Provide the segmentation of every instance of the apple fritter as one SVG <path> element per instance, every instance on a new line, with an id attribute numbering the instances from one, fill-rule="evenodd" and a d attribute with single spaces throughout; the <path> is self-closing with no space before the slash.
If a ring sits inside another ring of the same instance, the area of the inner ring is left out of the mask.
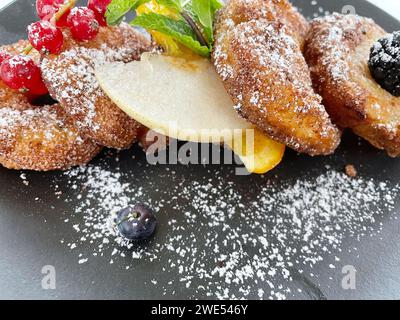
<path id="1" fill-rule="evenodd" d="M 325 155 L 333 153 L 340 141 L 341 132 L 333 125 L 322 103 L 322 98 L 314 92 L 307 64 L 302 54 L 302 46 L 304 33 L 308 28 L 304 18 L 286 1 L 232 0 L 220 12 L 216 20 L 215 45 L 212 58 L 217 71 L 236 105 L 238 113 L 274 139 L 300 152 L 312 155 Z"/>
<path id="2" fill-rule="evenodd" d="M 294 35 L 300 43 L 302 47 L 309 28 L 309 24 L 303 15 L 296 10 L 289 1 L 285 0 L 227 0 L 227 4 L 220 14 L 218 24 L 221 24 L 225 20 L 228 24 L 235 25 L 256 20 L 280 21 L 294 31 Z"/>
<path id="3" fill-rule="evenodd" d="M 43 171 L 67 169 L 73 166 L 87 164 L 102 149 L 91 140 L 81 137 L 76 126 L 65 114 L 64 110 L 58 105 L 41 107 L 32 105 L 26 96 L 7 87 L 0 80 L 0 164 L 11 169 L 21 169 Z M 20 53 L 27 45 L 28 41 L 20 41 L 16 43 L 0 47 L 0 49 L 13 54 Z M 30 54 L 37 63 L 40 58 L 38 53 L 33 50 Z"/>
<path id="4" fill-rule="evenodd" d="M 74 166 L 86 164 L 94 158 L 102 148 L 90 140 L 82 138 L 79 134 L 77 128 L 71 120 L 66 117 L 63 109 L 58 105 L 51 105 L 53 106 L 33 107 L 24 111 L 8 108 L 0 108 L 0 163 L 7 168 L 21 170 L 19 169 L 40 171 L 61 170 L 69 169 Z"/>
<path id="5" fill-rule="evenodd" d="M 370 51 L 375 42 L 388 34 L 372 20 L 354 15 L 335 15 L 317 19 L 312 22 L 311 29 L 306 45 L 306 58 L 310 66 L 315 89 L 322 95 L 328 111 L 335 123 L 344 128 L 351 128 L 355 133 L 368 141 L 377 148 L 386 150 L 390 156 L 396 157 L 400 155 L 400 98 L 392 95 L 380 86 L 373 78 L 368 66 Z"/>
<path id="6" fill-rule="evenodd" d="M 121 149 L 130 147 L 137 137 L 137 131 L 141 126 L 127 115 L 115 105 L 101 89 L 96 79 L 94 72 L 96 66 L 114 61 L 128 62 L 139 59 L 142 52 L 149 51 L 153 46 L 148 39 L 126 23 L 122 23 L 119 27 L 102 27 L 96 39 L 86 42 L 75 42 L 65 29 L 65 41 L 63 51 L 60 55 L 45 56 L 41 65 L 43 77 L 51 95 L 64 107 L 66 112 L 76 123 L 80 130 L 81 134 L 94 140 L 99 144 L 107 147 Z"/>

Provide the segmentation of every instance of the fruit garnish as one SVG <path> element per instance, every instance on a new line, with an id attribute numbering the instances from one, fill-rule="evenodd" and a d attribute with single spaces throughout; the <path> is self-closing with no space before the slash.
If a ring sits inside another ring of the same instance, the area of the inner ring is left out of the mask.
<path id="1" fill-rule="evenodd" d="M 29 43 L 22 51 L 20 55 L 12 57 L 7 53 L 0 52 L 0 79 L 9 87 L 25 94 L 29 97 L 36 96 L 45 95 L 48 91 L 41 76 L 41 71 L 29 55 L 34 48 L 43 54 L 59 54 L 63 45 L 63 35 L 59 27 L 65 26 L 72 8 L 75 6 L 76 0 L 37 0 L 36 7 L 38 15 L 42 20 L 31 24 L 27 27 Z"/>
<path id="2" fill-rule="evenodd" d="M 44 1 L 38 0 L 36 3 L 36 8 L 38 12 L 39 17 L 43 16 L 42 21 L 47 21 L 56 27 L 66 26 L 69 14 L 71 10 L 75 5 L 76 0 L 72 0 L 64 1 L 61 3 L 58 1 Z M 37 35 L 32 35 L 32 40 L 39 42 L 41 42 L 41 47 L 45 46 L 46 39 L 39 39 Z M 24 54 L 28 55 L 34 47 L 31 42 L 23 51 Z M 48 30 L 42 31 L 47 34 L 55 31 Z M 53 41 L 53 38 L 58 36 L 53 34 L 50 38 L 50 41 Z M 59 21 L 63 21 L 61 25 L 59 25 Z M 45 15 L 43 14 L 49 12 L 51 13 Z M 54 45 L 57 46 L 58 42 Z M 39 51 L 45 53 L 47 52 Z M 29 34 L 29 28 L 28 31 Z"/>
<path id="3" fill-rule="evenodd" d="M 73 38 L 78 41 L 86 41 L 94 39 L 97 35 L 99 31 L 100 25 L 106 25 L 105 16 L 106 9 L 111 0 L 89 0 L 88 7 L 75 7 L 76 0 L 38 0 L 36 3 L 38 14 L 42 21 L 47 21 L 56 27 L 68 27 L 70 30 Z M 44 43 L 40 46 L 45 47 L 47 42 L 51 42 L 53 38 L 46 39 L 46 35 L 50 33 L 48 26 L 45 31 L 40 31 L 43 33 L 42 37 L 36 37 L 36 41 Z M 30 50 L 35 46 L 31 45 L 24 50 L 24 54 L 29 54 Z M 43 49 L 39 51 L 43 53 Z"/>
<path id="4" fill-rule="evenodd" d="M 170 137 L 185 141 L 202 142 L 221 142 L 226 134 L 232 140 L 234 130 L 250 129 L 251 125 L 246 121 L 237 116 L 230 98 L 209 61 L 203 58 L 193 61 L 187 61 L 186 59 L 148 53 L 144 53 L 140 61 L 136 61 L 126 64 L 110 63 L 96 69 L 96 76 L 102 88 L 113 101 L 126 113 L 147 127 Z M 158 86 L 152 86 L 155 82 Z M 152 89 L 148 90 L 150 85 Z"/>
<path id="5" fill-rule="evenodd" d="M 42 79 L 41 74 L 40 68 L 34 62 L 31 57 L 24 55 L 16 55 L 4 61 L 1 65 L 0 72 L 1 78 L 5 84 L 11 88 L 19 91 L 25 93 L 29 93 L 35 95 L 45 95 L 48 91 Z"/>
<path id="6" fill-rule="evenodd" d="M 125 238 L 132 241 L 141 241 L 149 239 L 154 233 L 156 228 L 157 222 L 156 218 L 152 210 L 147 206 L 143 204 L 137 204 L 133 207 L 128 207 L 123 209 L 119 211 L 115 220 L 115 223 L 120 234 Z"/>
<path id="7" fill-rule="evenodd" d="M 94 39 L 99 32 L 100 24 L 105 25 L 106 23 L 104 15 L 107 7 L 111 0 L 89 0 L 88 7 L 75 7 L 76 0 L 36 0 L 36 7 L 38 15 L 42 20 L 29 25 L 27 29 L 28 33 L 29 45 L 24 48 L 21 55 L 11 57 L 8 53 L 0 52 L 0 78 L 5 84 L 11 88 L 30 95 L 39 95 L 46 94 L 47 90 L 42 79 L 40 69 L 28 55 L 34 49 L 38 50 L 41 54 L 58 54 L 62 51 L 64 37 L 60 27 L 69 27 L 72 37 L 78 41 L 86 41 Z"/>
<path id="8" fill-rule="evenodd" d="M 174 40 L 171 36 L 164 34 L 158 31 L 150 30 L 149 32 L 156 43 L 163 48 L 164 52 L 165 53 L 171 56 L 178 56 L 176 57 L 188 56 L 192 54 L 192 51 L 178 42 Z M 139 15 L 151 13 L 156 13 L 164 15 L 173 18 L 177 18 L 177 14 L 171 10 L 164 6 L 158 3 L 154 0 L 152 0 L 143 4 L 136 9 L 136 14 Z"/>
<path id="9" fill-rule="evenodd" d="M 2 63 L 2 62 L 12 57 L 9 53 L 3 50 L 0 50 L 0 67 Z"/>
<path id="10" fill-rule="evenodd" d="M 267 137 L 264 133 L 254 127 L 252 130 L 245 130 L 241 133 L 241 137 L 236 137 L 231 141 L 227 141 L 226 143 L 242 161 L 250 173 L 263 174 L 273 169 L 282 161 L 285 150 L 285 146 Z"/>
<path id="11" fill-rule="evenodd" d="M 126 113 L 147 127 L 166 136 L 186 141 L 209 143 L 219 143 L 224 142 L 234 150 L 241 158 L 248 170 L 255 173 L 264 173 L 270 170 L 279 163 L 283 156 L 284 146 L 275 142 L 260 132 L 256 130 L 253 145 L 246 145 L 234 137 L 248 130 L 253 131 L 252 125 L 239 117 L 232 107 L 232 101 L 222 84 L 213 67 L 207 59 L 200 58 L 196 60 L 144 53 L 139 61 L 135 61 L 127 64 L 117 63 L 110 63 L 96 69 L 96 76 L 102 88 L 111 99 Z M 153 90 L 147 90 L 151 86 Z M 157 82 L 157 86 L 152 85 Z"/>
<path id="12" fill-rule="evenodd" d="M 108 7 L 106 13 L 107 22 L 111 25 L 119 24 L 129 11 L 136 10 L 137 16 L 130 24 L 147 29 L 156 41 L 164 50 L 164 55 L 185 58 L 174 62 L 163 58 L 144 55 L 141 62 L 129 64 L 126 70 L 116 72 L 117 66 L 106 67 L 98 71 L 97 75 L 102 87 L 116 104 L 135 119 L 156 131 L 161 129 L 166 135 L 182 140 L 198 142 L 214 142 L 227 129 L 230 136 L 237 129 L 240 137 L 247 134 L 245 129 L 252 129 L 251 125 L 239 117 L 233 107 L 232 101 L 215 72 L 210 62 L 203 58 L 209 58 L 213 47 L 213 23 L 217 10 L 223 6 L 219 0 L 193 0 L 189 1 L 173 0 L 113 0 Z M 255 128 L 253 145 L 249 146 L 244 139 L 230 139 L 225 137 L 223 141 L 240 157 L 248 170 L 254 173 L 264 173 L 274 168 L 282 159 L 286 147 L 274 141 Z M 154 83 L 158 84 L 148 98 L 134 92 L 144 91 Z M 117 83 L 135 83 L 135 88 L 123 90 Z M 177 131 L 172 133 L 167 129 L 170 122 L 177 123 Z M 200 133 L 203 130 L 209 131 L 202 137 Z M 113 79 L 116 73 L 120 79 Z M 194 71 L 189 65 L 195 66 Z M 160 78 L 164 80 L 160 85 Z M 140 90 L 141 84 L 145 86 Z"/>
<path id="13" fill-rule="evenodd" d="M 95 38 L 99 32 L 100 25 L 96 18 L 95 13 L 90 9 L 86 7 L 74 7 L 68 17 L 67 23 L 72 35 L 76 40 L 81 41 L 86 41 L 91 40 Z"/>
<path id="14" fill-rule="evenodd" d="M 88 3 L 88 8 L 92 10 L 95 14 L 95 16 L 97 20 L 101 26 L 107 26 L 105 15 L 107 7 L 110 4 L 111 0 L 89 0 Z"/>
<path id="15" fill-rule="evenodd" d="M 63 35 L 61 31 L 54 25 L 47 21 L 38 21 L 28 26 L 28 38 L 30 43 L 35 49 L 44 54 L 57 54 L 61 51 L 63 44 Z"/>
<path id="16" fill-rule="evenodd" d="M 65 6 L 65 0 L 37 0 L 36 3 L 36 7 L 37 13 L 40 19 L 49 21 L 53 18 L 56 13 L 60 11 L 61 8 Z M 62 27 L 66 26 L 67 24 L 67 18 L 71 8 L 67 8 L 66 12 L 56 21 L 57 26 Z"/>
<path id="17" fill-rule="evenodd" d="M 390 92 L 393 96 L 400 97 L 400 31 L 397 31 L 379 40 L 374 45 L 371 50 L 369 62 L 369 67 L 372 75 L 375 79 L 386 91 Z"/>
<path id="18" fill-rule="evenodd" d="M 193 0 L 189 1 L 173 0 L 113 0 L 107 8 L 106 16 L 108 24 L 113 25 L 120 23 L 125 15 L 130 11 L 135 10 L 144 4 L 151 2 L 163 7 L 163 10 L 153 10 L 139 14 L 130 24 L 144 28 L 152 32 L 156 31 L 170 37 L 177 42 L 203 57 L 209 57 L 212 49 L 213 37 L 213 22 L 216 11 L 222 7 L 220 0 Z"/>

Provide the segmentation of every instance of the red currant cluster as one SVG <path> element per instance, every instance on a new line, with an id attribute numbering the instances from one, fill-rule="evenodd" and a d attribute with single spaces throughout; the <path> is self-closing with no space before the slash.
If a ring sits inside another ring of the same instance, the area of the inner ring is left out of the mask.
<path id="1" fill-rule="evenodd" d="M 88 7 L 75 7 L 76 0 L 36 0 L 36 7 L 37 13 L 41 21 L 35 22 L 29 25 L 27 29 L 30 46 L 25 49 L 23 53 L 13 56 L 5 52 L 0 51 L 0 78 L 6 85 L 15 90 L 32 95 L 43 95 L 47 93 L 47 89 L 42 79 L 40 69 L 28 54 L 33 48 L 37 50 L 42 54 L 59 54 L 62 50 L 64 38 L 61 28 L 69 28 L 73 38 L 78 41 L 86 41 L 94 39 L 97 35 L 101 26 L 106 26 L 105 14 L 107 6 L 112 0 L 88 0 Z"/>

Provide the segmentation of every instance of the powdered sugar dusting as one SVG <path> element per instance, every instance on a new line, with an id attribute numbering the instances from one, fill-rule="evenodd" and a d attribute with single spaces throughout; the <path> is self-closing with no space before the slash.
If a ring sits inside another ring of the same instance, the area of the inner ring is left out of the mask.
<path id="1" fill-rule="evenodd" d="M 101 98 L 107 99 L 107 97 L 100 87 L 94 72 L 95 68 L 108 62 L 117 61 L 122 61 L 132 56 L 132 50 L 128 48 L 122 48 L 117 51 L 104 44 L 100 49 L 94 48 L 77 47 L 62 53 L 55 65 L 53 60 L 44 59 L 42 63 L 42 68 L 43 76 L 47 79 L 51 79 L 51 85 L 54 91 L 59 92 L 60 98 L 68 105 L 76 105 L 70 111 L 71 115 L 79 115 L 77 123 L 80 127 L 88 127 L 95 131 L 99 130 L 99 127 L 95 120 L 96 114 L 96 106 L 97 100 Z M 62 64 L 66 68 L 59 68 Z"/>
<path id="2" fill-rule="evenodd" d="M 70 117 L 74 119 L 82 134 L 94 140 L 99 144 L 112 148 L 120 149 L 129 147 L 135 139 L 139 125 L 116 106 L 102 90 L 95 76 L 95 68 L 109 62 L 128 62 L 139 60 L 141 53 L 152 49 L 152 43 L 126 22 L 116 27 L 101 28 L 97 37 L 90 41 L 77 43 L 72 39 L 67 30 L 64 30 L 66 40 L 64 44 L 63 52 L 58 56 L 51 55 L 44 58 L 41 65 L 43 77 L 53 98 L 60 102 Z"/>
<path id="3" fill-rule="evenodd" d="M 351 55 L 353 50 L 357 43 L 352 43 L 355 39 L 354 35 L 358 30 L 365 29 L 364 33 L 374 23 L 373 20 L 355 15 L 343 15 L 336 13 L 334 14 L 316 19 L 312 23 L 311 41 L 315 40 L 320 47 L 319 51 L 322 57 L 321 64 L 327 68 L 330 77 L 339 85 L 350 80 L 350 68 L 349 63 L 347 60 Z M 323 26 L 322 30 L 318 32 L 315 31 Z"/>
<path id="4" fill-rule="evenodd" d="M 30 106 L 30 108 L 22 111 L 17 109 L 9 108 L 0 108 L 0 163 L 7 167 L 17 169 L 40 170 L 48 170 L 67 169 L 75 165 L 85 164 L 89 161 L 99 152 L 101 148 L 91 141 L 80 136 L 76 127 L 70 120 L 66 118 L 62 107 L 57 105 L 38 107 Z"/>
<path id="5" fill-rule="evenodd" d="M 86 168 L 78 168 L 66 173 L 71 188 L 84 190 L 84 196 L 79 192 L 75 214 L 82 222 L 74 226 L 77 233 L 76 239 L 68 245 L 75 251 L 88 246 L 93 249 L 92 256 L 78 256 L 80 264 L 92 259 L 109 259 L 110 263 L 126 264 L 126 270 L 134 271 L 136 262 L 156 263 L 165 267 L 158 271 L 169 275 L 170 279 L 165 284 L 158 279 L 151 282 L 167 296 L 174 296 L 176 286 L 183 286 L 190 292 L 213 298 L 225 299 L 258 298 L 284 299 L 292 296 L 290 284 L 293 280 L 293 273 L 305 273 L 308 267 L 323 262 L 323 257 L 327 252 L 333 255 L 343 249 L 343 241 L 348 237 L 362 238 L 381 231 L 376 221 L 377 217 L 394 208 L 399 186 L 371 179 L 351 178 L 342 173 L 329 170 L 319 176 L 288 182 L 264 179 L 264 183 L 257 187 L 257 198 L 248 198 L 242 187 L 235 182 L 227 181 L 223 174 L 214 171 L 212 180 L 205 177 L 200 181 L 179 179 L 167 167 L 164 173 L 158 173 L 161 180 L 169 181 L 165 186 L 134 180 L 129 173 L 124 173 L 117 169 L 107 169 L 93 165 Z M 161 225 L 163 237 L 157 235 L 149 244 L 137 245 L 130 243 L 119 237 L 113 225 L 114 215 L 119 209 L 137 202 L 146 202 L 154 208 L 160 220 L 168 222 Z M 335 268 L 335 264 L 331 262 L 331 268 Z M 269 290 L 264 289 L 267 282 Z"/>
<path id="6" fill-rule="evenodd" d="M 396 58 L 400 56 L 400 47 L 395 45 L 395 36 L 400 38 L 400 31 L 387 35 L 382 41 L 386 41 L 388 43 L 387 48 L 388 51 L 386 52 L 382 50 L 382 44 L 379 42 L 374 43 L 372 50 L 373 55 L 372 60 L 373 63 L 376 63 L 377 61 L 381 61 L 388 64 L 392 64 L 395 65 L 397 61 L 397 59 Z"/>
<path id="7" fill-rule="evenodd" d="M 302 53 L 302 49 L 304 41 L 302 27 L 307 30 L 307 22 L 301 23 L 304 18 L 295 11 L 288 1 L 231 0 L 219 13 L 216 21 L 215 42 L 212 56 L 215 67 L 232 99 L 239 114 L 278 141 L 300 152 L 307 153 L 313 155 L 330 154 L 336 149 L 340 138 L 340 133 L 332 123 L 322 103 L 322 98 L 314 92 L 309 69 Z M 298 125 L 292 126 L 293 120 Z M 302 134 L 307 131 L 307 135 Z"/>

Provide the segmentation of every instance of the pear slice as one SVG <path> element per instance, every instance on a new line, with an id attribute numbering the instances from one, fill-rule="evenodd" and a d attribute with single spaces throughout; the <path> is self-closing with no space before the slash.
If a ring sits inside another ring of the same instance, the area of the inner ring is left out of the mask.
<path id="1" fill-rule="evenodd" d="M 102 88 L 113 101 L 124 111 L 133 118 L 147 127 L 170 137 L 187 141 L 199 142 L 222 141 L 233 137 L 234 130 L 250 129 L 252 125 L 239 117 L 233 107 L 233 102 L 223 86 L 212 65 L 208 60 L 200 58 L 188 61 L 182 58 L 146 53 L 142 55 L 141 61 L 135 61 L 127 64 L 121 63 L 114 63 L 106 64 L 96 69 L 96 76 Z"/>
<path id="2" fill-rule="evenodd" d="M 262 174 L 271 170 L 281 161 L 286 146 L 274 141 L 258 130 L 254 130 L 252 125 L 239 117 L 233 107 L 232 101 L 210 62 L 202 58 L 188 60 L 181 58 L 144 53 L 140 61 L 128 63 L 112 63 L 99 66 L 96 70 L 96 76 L 102 88 L 110 98 L 124 111 L 134 119 L 149 128 L 164 135 L 181 140 L 186 141 L 209 143 L 226 143 L 241 158 L 249 172 Z M 248 139 L 241 139 L 249 133 L 253 133 L 252 143 L 248 143 Z"/>

